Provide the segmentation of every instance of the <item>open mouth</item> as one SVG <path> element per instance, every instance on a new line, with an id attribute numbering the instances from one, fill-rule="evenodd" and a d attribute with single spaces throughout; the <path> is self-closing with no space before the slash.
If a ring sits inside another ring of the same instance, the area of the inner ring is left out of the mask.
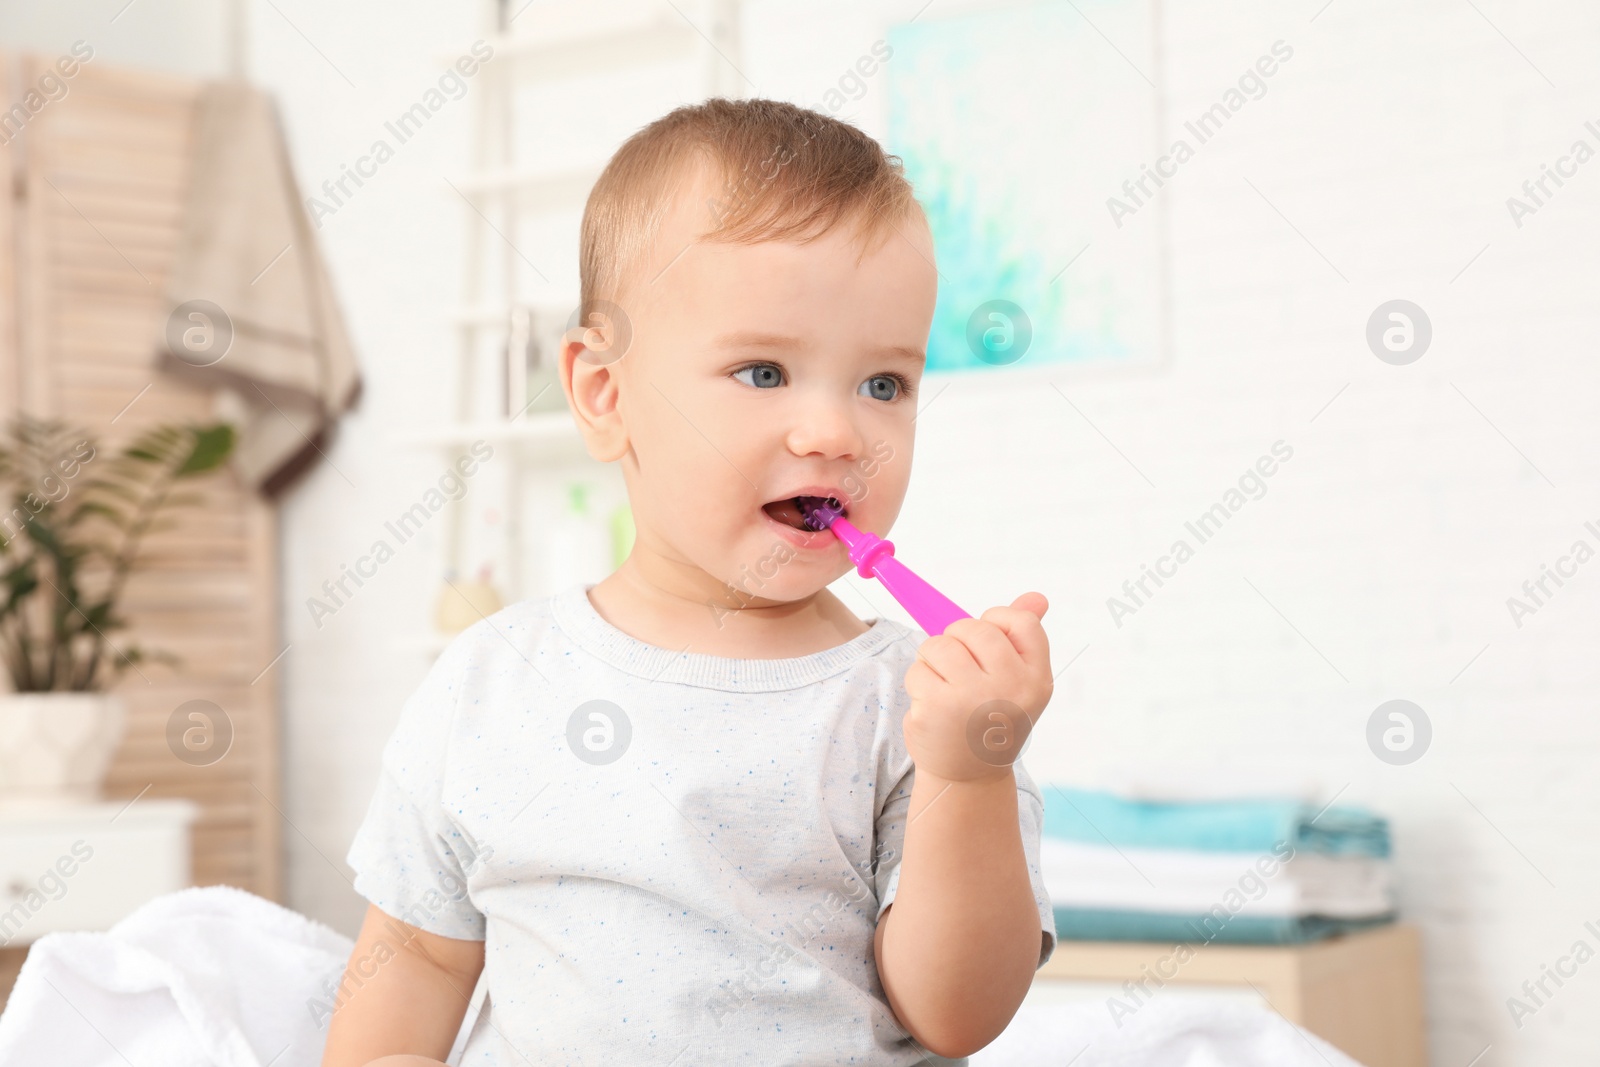
<path id="1" fill-rule="evenodd" d="M 836 497 L 798 496 L 765 503 L 762 509 L 773 519 L 795 529 L 809 533 L 825 529 L 833 517 L 848 516 L 848 507 Z"/>

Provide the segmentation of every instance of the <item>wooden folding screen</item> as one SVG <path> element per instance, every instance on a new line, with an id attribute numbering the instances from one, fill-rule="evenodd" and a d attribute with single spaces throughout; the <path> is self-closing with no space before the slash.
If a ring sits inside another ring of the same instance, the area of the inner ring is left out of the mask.
<path id="1" fill-rule="evenodd" d="M 63 98 L 47 101 L 1 149 L 11 192 L 0 203 L 0 417 L 22 411 L 63 419 L 113 448 L 158 421 L 211 421 L 211 395 L 156 371 L 152 355 L 165 316 L 164 289 L 181 230 L 200 85 L 195 81 L 113 67 L 95 59 L 80 66 Z M 230 470 L 204 480 L 205 506 L 174 513 L 178 528 L 151 536 L 122 603 L 131 628 L 110 634 L 119 646 L 130 640 L 180 656 L 181 665 L 145 664 L 126 672 L 118 687 L 129 703 L 129 727 L 110 771 L 105 794 L 111 798 L 182 796 L 202 806 L 194 837 L 195 884 L 227 883 L 282 901 L 277 684 L 292 652 L 280 659 L 274 507 L 238 482 Z M 222 707 L 234 727 L 233 747 L 218 762 L 197 767 L 175 757 L 166 740 L 169 719 L 180 705 L 198 698 Z M 58 59 L 52 55 L 2 58 L 8 101 L 23 100 Z"/>

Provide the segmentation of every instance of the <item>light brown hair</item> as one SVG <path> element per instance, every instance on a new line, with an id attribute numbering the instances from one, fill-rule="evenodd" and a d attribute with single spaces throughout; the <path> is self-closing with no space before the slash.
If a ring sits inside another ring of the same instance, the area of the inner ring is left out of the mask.
<path id="1" fill-rule="evenodd" d="M 855 224 L 863 251 L 920 210 L 900 160 L 856 127 L 812 110 L 778 100 L 716 98 L 678 108 L 637 131 L 616 150 L 588 196 L 580 231 L 580 280 L 584 323 L 600 299 L 622 304 L 652 279 L 633 278 L 652 247 L 673 200 L 704 166 L 721 193 L 705 203 L 707 229 L 699 239 L 743 244 L 772 240 L 810 241 L 842 223 Z"/>

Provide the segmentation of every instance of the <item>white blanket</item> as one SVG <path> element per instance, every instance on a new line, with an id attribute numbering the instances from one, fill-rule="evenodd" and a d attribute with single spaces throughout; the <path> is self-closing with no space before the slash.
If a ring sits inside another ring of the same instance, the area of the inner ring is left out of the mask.
<path id="1" fill-rule="evenodd" d="M 212 886 L 182 890 L 152 900 L 106 933 L 50 933 L 33 944 L 0 1023 L 0 1064 L 12 1067 L 318 1067 L 324 1043 L 331 995 L 353 947 L 351 940 L 304 916 L 234 887 Z M 973 1067 L 1355 1067 L 1355 1062 L 1266 1009 L 1249 1005 L 1191 1001 L 1177 994 L 1157 995 L 1116 1026 L 1100 1000 L 1075 1004 L 1024 1004 L 1005 1033 L 971 1060 Z"/>
<path id="2" fill-rule="evenodd" d="M 0 1064 L 84 1067 L 318 1067 L 325 1041 L 327 1015 L 313 1012 L 312 1004 L 327 1001 L 323 983 L 337 982 L 353 946 L 352 940 L 306 917 L 235 887 L 211 886 L 185 889 L 153 899 L 106 932 L 47 934 L 32 945 L 0 1022 Z"/>
<path id="3" fill-rule="evenodd" d="M 1101 1001 L 1066 1004 L 1024 1004 L 1005 1031 L 991 1044 L 970 1058 L 971 1067 L 1361 1067 L 1356 1061 L 1267 1008 L 1249 1004 L 1198 1000 L 1157 994 L 1133 1015 L 1113 1022 Z"/>

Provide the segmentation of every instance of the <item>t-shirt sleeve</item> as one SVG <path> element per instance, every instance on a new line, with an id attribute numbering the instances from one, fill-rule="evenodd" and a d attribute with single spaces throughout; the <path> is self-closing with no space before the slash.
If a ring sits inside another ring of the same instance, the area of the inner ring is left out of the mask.
<path id="1" fill-rule="evenodd" d="M 1044 808 L 1042 792 L 1019 758 L 1013 765 L 1017 781 L 1020 830 L 1032 889 L 1044 937 L 1039 961 L 1036 970 L 1050 959 L 1056 946 L 1057 936 L 1054 908 L 1042 876 L 1041 855 L 1041 840 Z"/>
<path id="2" fill-rule="evenodd" d="M 354 886 L 358 893 L 382 911 L 430 933 L 463 940 L 484 940 L 486 921 L 468 895 L 468 877 L 478 851 L 442 805 L 441 795 L 448 754 L 449 729 L 459 695 L 465 642 L 459 637 L 435 662 L 421 684 L 404 703 L 398 722 L 383 750 L 380 773 L 370 805 L 345 858 L 356 871 Z"/>
<path id="3" fill-rule="evenodd" d="M 876 920 L 881 920 L 883 913 L 893 901 L 898 887 L 907 816 L 914 779 L 914 767 L 908 763 L 907 768 L 897 780 L 876 820 L 873 862 L 873 883 L 879 902 Z"/>
<path id="4" fill-rule="evenodd" d="M 1042 793 L 1020 758 L 1012 764 L 1016 780 L 1019 826 L 1028 872 L 1042 931 L 1041 952 L 1036 970 L 1050 959 L 1057 942 L 1054 910 L 1042 877 L 1040 857 L 1043 816 Z M 907 816 L 914 779 L 914 767 L 905 772 L 891 792 L 876 822 L 874 886 L 879 898 L 878 920 L 893 901 L 897 892 Z"/>

